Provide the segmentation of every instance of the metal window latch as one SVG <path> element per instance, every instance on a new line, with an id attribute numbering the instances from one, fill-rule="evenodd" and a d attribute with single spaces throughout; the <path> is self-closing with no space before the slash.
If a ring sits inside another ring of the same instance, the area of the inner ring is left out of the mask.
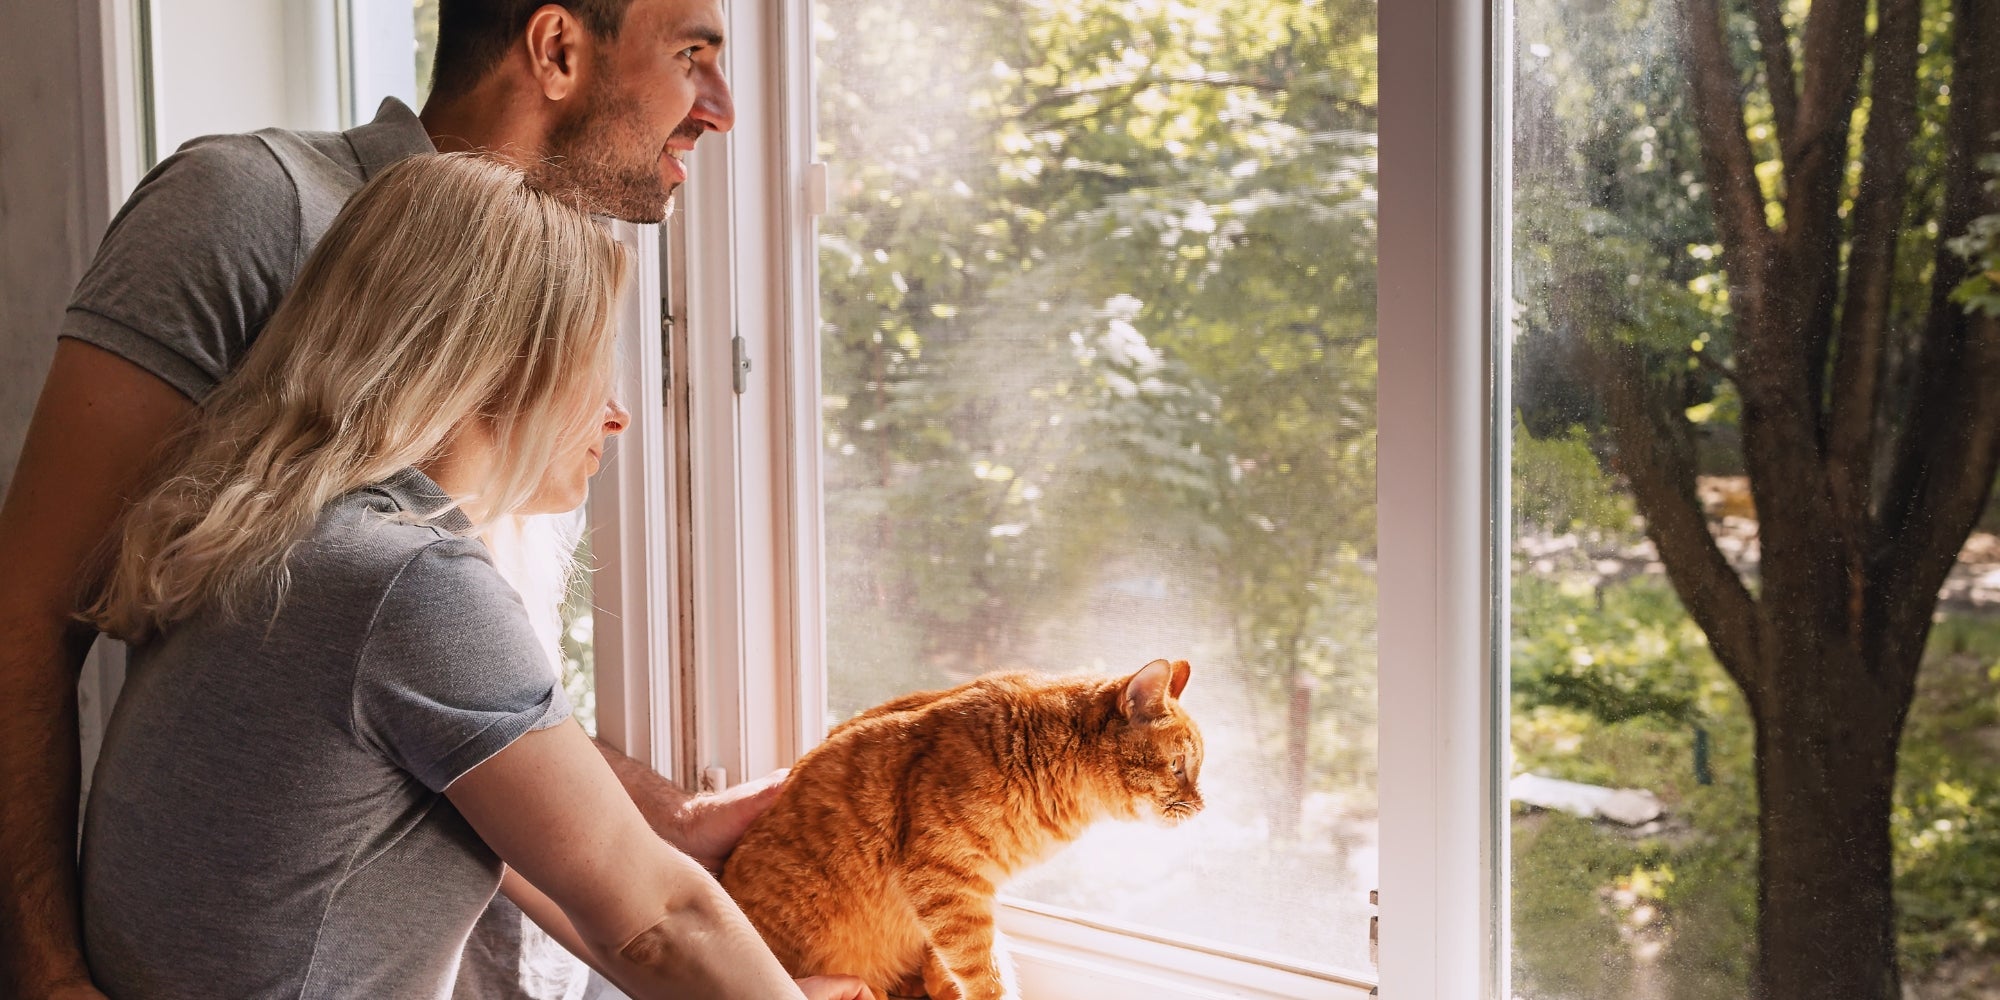
<path id="1" fill-rule="evenodd" d="M 748 354 L 747 341 L 740 334 L 732 337 L 733 379 L 734 390 L 738 395 L 746 393 L 748 376 L 752 368 L 752 362 Z"/>
<path id="2" fill-rule="evenodd" d="M 1379 915 L 1372 915 L 1369 919 L 1368 939 L 1369 943 L 1369 959 L 1370 963 L 1379 967 Z M 1369 905 L 1374 906 L 1379 906 L 1379 890 L 1371 889 L 1369 893 Z"/>
<path id="3" fill-rule="evenodd" d="M 671 394 L 673 381 L 673 366 L 672 335 L 674 324 L 670 304 L 664 296 L 660 302 L 660 323 L 662 374 L 662 392 Z"/>

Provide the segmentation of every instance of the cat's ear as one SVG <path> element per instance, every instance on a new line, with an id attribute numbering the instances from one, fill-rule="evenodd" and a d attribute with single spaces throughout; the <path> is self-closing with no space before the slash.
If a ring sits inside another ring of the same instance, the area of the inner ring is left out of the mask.
<path id="1" fill-rule="evenodd" d="M 1162 659 L 1151 662 L 1127 679 L 1120 698 L 1120 709 L 1125 718 L 1135 723 L 1149 722 L 1165 714 L 1167 699 L 1177 697 L 1185 686 L 1190 670 L 1186 661 L 1171 662 Z"/>

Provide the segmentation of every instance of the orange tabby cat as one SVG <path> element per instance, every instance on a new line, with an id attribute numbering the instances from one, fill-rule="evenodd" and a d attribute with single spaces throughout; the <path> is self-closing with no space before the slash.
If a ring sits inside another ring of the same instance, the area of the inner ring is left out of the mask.
<path id="1" fill-rule="evenodd" d="M 1044 678 L 1022 673 L 991 674 L 951 689 L 906 695 L 845 722 L 795 765 L 778 800 L 747 832 L 728 860 L 722 881 L 792 975 L 859 974 L 880 998 L 926 991 L 937 1000 L 1014 998 L 1007 960 L 995 950 L 994 894 L 1007 878 L 1073 839 L 1097 818 L 1150 816 L 1173 824 L 1203 807 L 1197 784 L 1203 756 L 1203 738 L 1177 700 L 1191 672 L 1186 661 L 1155 660 L 1127 678 Z"/>

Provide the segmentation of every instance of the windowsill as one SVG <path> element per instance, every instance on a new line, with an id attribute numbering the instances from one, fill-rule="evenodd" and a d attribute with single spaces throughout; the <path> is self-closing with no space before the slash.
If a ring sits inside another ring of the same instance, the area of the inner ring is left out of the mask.
<path id="1" fill-rule="evenodd" d="M 1352 1000 L 1372 996 L 1372 977 L 1353 972 L 1297 966 L 1278 959 L 1235 954 L 1189 942 L 1177 942 L 1167 937 L 1124 932 L 1061 910 L 1010 898 L 1001 907 L 1000 926 L 1007 938 L 1019 974 L 1022 994 L 1034 1000 L 1213 1000 L 1226 997 L 1265 1000 Z"/>

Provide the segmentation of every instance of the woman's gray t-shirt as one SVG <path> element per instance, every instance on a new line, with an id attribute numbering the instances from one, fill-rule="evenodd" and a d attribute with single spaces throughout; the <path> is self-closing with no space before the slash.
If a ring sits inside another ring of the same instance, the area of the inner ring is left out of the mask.
<path id="1" fill-rule="evenodd" d="M 277 614 L 196 615 L 137 649 L 95 772 L 82 849 L 84 939 L 94 981 L 113 998 L 446 997 L 468 932 L 498 886 L 501 864 L 442 793 L 452 782 L 529 731 L 558 724 L 571 713 L 519 599 L 454 512 L 414 525 L 388 515 L 437 510 L 443 492 L 414 469 L 333 502 L 289 560 L 290 586 Z"/>

